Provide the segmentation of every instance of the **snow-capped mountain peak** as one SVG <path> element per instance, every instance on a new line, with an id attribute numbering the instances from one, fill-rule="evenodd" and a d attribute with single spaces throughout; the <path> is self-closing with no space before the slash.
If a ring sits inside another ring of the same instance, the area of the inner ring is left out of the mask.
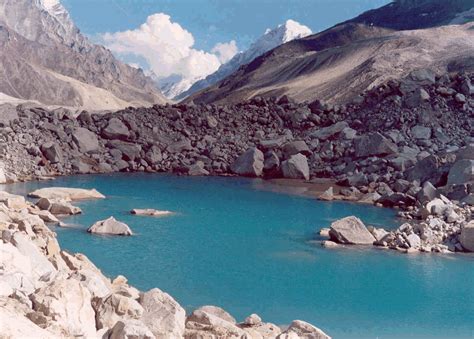
<path id="1" fill-rule="evenodd" d="M 296 39 L 303 38 L 312 34 L 311 29 L 291 19 L 272 29 L 267 29 L 262 36 L 257 39 L 246 51 L 241 52 L 236 55 L 228 62 L 220 66 L 220 67 L 216 72 L 197 82 L 188 90 L 177 97 L 177 99 L 182 99 L 204 88 L 212 85 L 223 79 L 233 73 L 241 66 L 250 62 L 259 56 L 283 44 Z"/>
<path id="2" fill-rule="evenodd" d="M 69 15 L 67 11 L 61 3 L 60 0 L 37 0 L 37 5 L 45 10 L 51 15 L 57 18 L 61 18 L 65 15 Z"/>

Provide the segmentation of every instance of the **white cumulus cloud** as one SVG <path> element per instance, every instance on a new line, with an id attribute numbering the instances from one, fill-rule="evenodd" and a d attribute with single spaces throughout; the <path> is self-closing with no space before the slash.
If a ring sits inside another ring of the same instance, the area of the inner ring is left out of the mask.
<path id="1" fill-rule="evenodd" d="M 218 56 L 219 60 L 221 63 L 225 63 L 232 59 L 238 52 L 238 48 L 235 40 L 233 40 L 227 43 L 217 43 L 210 52 Z"/>
<path id="2" fill-rule="evenodd" d="M 159 78 L 163 78 L 178 75 L 183 79 L 191 81 L 202 78 L 216 71 L 222 63 L 230 59 L 238 51 L 235 41 L 217 44 L 210 53 L 193 48 L 195 41 L 193 35 L 176 22 L 172 22 L 169 15 L 162 13 L 157 13 L 148 17 L 145 23 L 135 29 L 119 32 L 101 34 L 102 42 L 112 51 L 123 56 L 132 55 L 144 58 L 155 75 Z"/>

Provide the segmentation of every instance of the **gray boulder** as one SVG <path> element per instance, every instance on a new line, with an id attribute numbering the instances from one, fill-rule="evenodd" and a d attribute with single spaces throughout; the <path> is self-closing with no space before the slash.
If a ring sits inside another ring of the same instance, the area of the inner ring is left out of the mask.
<path id="1" fill-rule="evenodd" d="M 289 158 L 293 155 L 300 153 L 306 156 L 310 156 L 312 153 L 311 151 L 305 142 L 301 140 L 296 140 L 298 141 L 294 141 L 286 143 L 283 147 L 283 151 L 285 158 Z"/>
<path id="2" fill-rule="evenodd" d="M 325 140 L 337 135 L 342 132 L 345 128 L 349 127 L 348 123 L 346 122 L 338 122 L 330 126 L 322 128 L 312 133 L 311 132 L 311 137 L 316 138 L 321 140 Z"/>
<path id="3" fill-rule="evenodd" d="M 447 185 L 451 185 L 462 184 L 468 183 L 474 181 L 474 160 L 463 159 L 456 162 L 451 168 L 449 172 Z"/>
<path id="4" fill-rule="evenodd" d="M 129 236 L 133 234 L 130 228 L 124 223 L 117 221 L 113 216 L 105 220 L 98 221 L 87 230 L 89 233 L 102 234 L 118 235 Z"/>
<path id="5" fill-rule="evenodd" d="M 310 176 L 308 162 L 306 156 L 300 153 L 292 156 L 286 161 L 282 162 L 281 167 L 283 174 L 284 178 L 301 179 L 309 180 Z"/>
<path id="6" fill-rule="evenodd" d="M 77 145 L 79 149 L 82 153 L 91 153 L 96 152 L 99 148 L 99 144 L 98 139 L 96 134 L 85 128 L 80 127 L 75 129 L 72 135 L 73 140 Z"/>
<path id="7" fill-rule="evenodd" d="M 264 166 L 264 154 L 258 149 L 254 147 L 249 149 L 236 159 L 232 165 L 231 164 L 231 169 L 233 173 L 243 176 L 258 177 L 262 175 Z"/>
<path id="8" fill-rule="evenodd" d="M 114 139 L 127 140 L 130 135 L 129 130 L 127 127 L 120 119 L 116 118 L 111 118 L 107 126 L 102 132 L 102 136 L 107 139 Z"/>
<path id="9" fill-rule="evenodd" d="M 350 216 L 336 221 L 331 224 L 329 233 L 331 240 L 344 244 L 356 244 L 365 245 L 372 244 L 376 239 L 369 231 L 364 224 L 358 217 Z"/>
<path id="10" fill-rule="evenodd" d="M 431 128 L 419 125 L 417 125 L 411 128 L 411 132 L 412 136 L 416 139 L 422 139 L 426 140 L 431 138 Z"/>
<path id="11" fill-rule="evenodd" d="M 193 149 L 193 148 L 190 141 L 187 139 L 182 139 L 184 140 L 177 141 L 171 144 L 167 147 L 167 150 L 171 153 L 180 153 L 184 151 L 189 151 Z"/>
<path id="12" fill-rule="evenodd" d="M 461 229 L 461 233 L 459 239 L 461 243 L 461 244 L 465 250 L 470 252 L 474 252 L 474 220 L 472 220 Z"/>
<path id="13" fill-rule="evenodd" d="M 437 180 L 435 180 L 438 175 L 438 170 L 440 167 L 440 163 L 438 157 L 434 156 L 435 155 L 430 155 L 420 161 L 414 166 L 405 171 L 406 180 L 410 181 L 419 180 L 420 182 L 424 182 L 427 180 L 434 180 L 435 185 Z"/>
<path id="14" fill-rule="evenodd" d="M 380 156 L 387 155 L 396 154 L 398 151 L 398 147 L 391 141 L 379 133 L 373 133 L 354 139 L 355 153 L 356 157 Z"/>
<path id="15" fill-rule="evenodd" d="M 423 185 L 422 189 L 417 193 L 417 200 L 421 202 L 422 204 L 431 201 L 440 195 L 439 194 L 439 193 L 435 187 L 428 181 L 426 181 Z"/>
<path id="16" fill-rule="evenodd" d="M 198 161 L 192 165 L 188 166 L 187 171 L 188 169 L 188 175 L 193 176 L 205 176 L 210 174 L 209 171 L 206 170 L 205 167 L 204 163 L 202 161 Z"/>
<path id="17" fill-rule="evenodd" d="M 130 161 L 134 161 L 134 160 L 139 158 L 141 150 L 141 146 L 138 144 L 120 141 L 118 140 L 112 140 L 107 143 L 107 146 L 111 149 L 119 150 L 121 153 L 121 157 L 123 160 Z"/>
<path id="18" fill-rule="evenodd" d="M 41 151 L 47 160 L 48 160 L 52 163 L 58 163 L 62 162 L 63 158 L 61 149 L 56 143 L 50 142 L 45 142 L 41 147 Z"/>

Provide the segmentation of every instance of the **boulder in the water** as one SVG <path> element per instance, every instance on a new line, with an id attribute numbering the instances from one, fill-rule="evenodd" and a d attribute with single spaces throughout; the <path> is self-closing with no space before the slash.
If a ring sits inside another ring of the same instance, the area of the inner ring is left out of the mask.
<path id="1" fill-rule="evenodd" d="M 113 217 L 108 218 L 108 219 L 97 222 L 88 229 L 88 233 L 103 234 L 118 235 L 127 236 L 134 235 L 129 227 L 129 226 L 122 222 L 118 221 Z"/>
<path id="2" fill-rule="evenodd" d="M 147 209 L 132 209 L 130 213 L 134 215 L 145 216 L 167 216 L 173 214 L 173 212 L 165 210 Z"/>
<path id="3" fill-rule="evenodd" d="M 345 218 L 338 220 L 332 223 L 330 229 L 329 233 L 331 240 L 344 244 L 356 244 L 365 245 L 372 244 L 376 239 L 369 231 L 362 221 L 358 218 L 354 216 L 350 216 Z"/>

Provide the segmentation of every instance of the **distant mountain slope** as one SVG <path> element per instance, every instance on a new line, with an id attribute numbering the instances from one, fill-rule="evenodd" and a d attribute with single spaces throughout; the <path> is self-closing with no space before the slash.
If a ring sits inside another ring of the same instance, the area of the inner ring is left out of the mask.
<path id="1" fill-rule="evenodd" d="M 398 30 L 409 30 L 432 27 L 449 24 L 459 16 L 459 14 L 465 12 L 474 7 L 474 0 L 398 0 L 380 8 L 365 12 L 357 17 L 348 21 L 352 23 L 358 23 L 375 26 Z M 461 24 L 468 22 L 457 22 Z"/>
<path id="2" fill-rule="evenodd" d="M 143 72 L 120 62 L 104 47 L 92 44 L 80 33 L 71 20 L 68 13 L 58 0 L 0 0 L 0 93 L 26 101 L 37 101 L 46 105 L 68 106 L 93 110 L 117 109 L 132 105 L 149 105 L 167 102 L 154 84 Z"/>
<path id="3" fill-rule="evenodd" d="M 255 59 L 215 85 L 193 95 L 186 100 L 198 103 L 229 102 L 237 102 L 257 95 L 276 96 L 287 94 L 299 101 L 319 99 L 335 102 L 351 101 L 355 95 L 392 77 L 396 78 L 407 75 L 414 68 L 426 67 L 441 70 L 454 63 L 462 64 L 473 57 L 474 31 L 469 25 L 464 27 L 454 26 L 435 28 L 463 17 L 469 22 L 469 8 L 474 7 L 474 0 L 413 0 L 411 1 L 397 1 L 378 9 L 367 12 L 353 19 L 340 24 L 320 33 L 290 42 L 276 48 Z M 428 28 L 425 30 L 398 31 L 398 30 Z"/>
<path id="4" fill-rule="evenodd" d="M 176 100 L 180 100 L 198 91 L 216 83 L 236 71 L 240 66 L 248 63 L 257 57 L 274 48 L 290 41 L 308 36 L 313 32 L 307 27 L 293 20 L 287 20 L 286 22 L 273 29 L 269 29 L 246 50 L 237 54 L 228 62 L 224 64 L 214 73 L 195 83 L 186 91 L 178 96 L 177 96 Z"/>

